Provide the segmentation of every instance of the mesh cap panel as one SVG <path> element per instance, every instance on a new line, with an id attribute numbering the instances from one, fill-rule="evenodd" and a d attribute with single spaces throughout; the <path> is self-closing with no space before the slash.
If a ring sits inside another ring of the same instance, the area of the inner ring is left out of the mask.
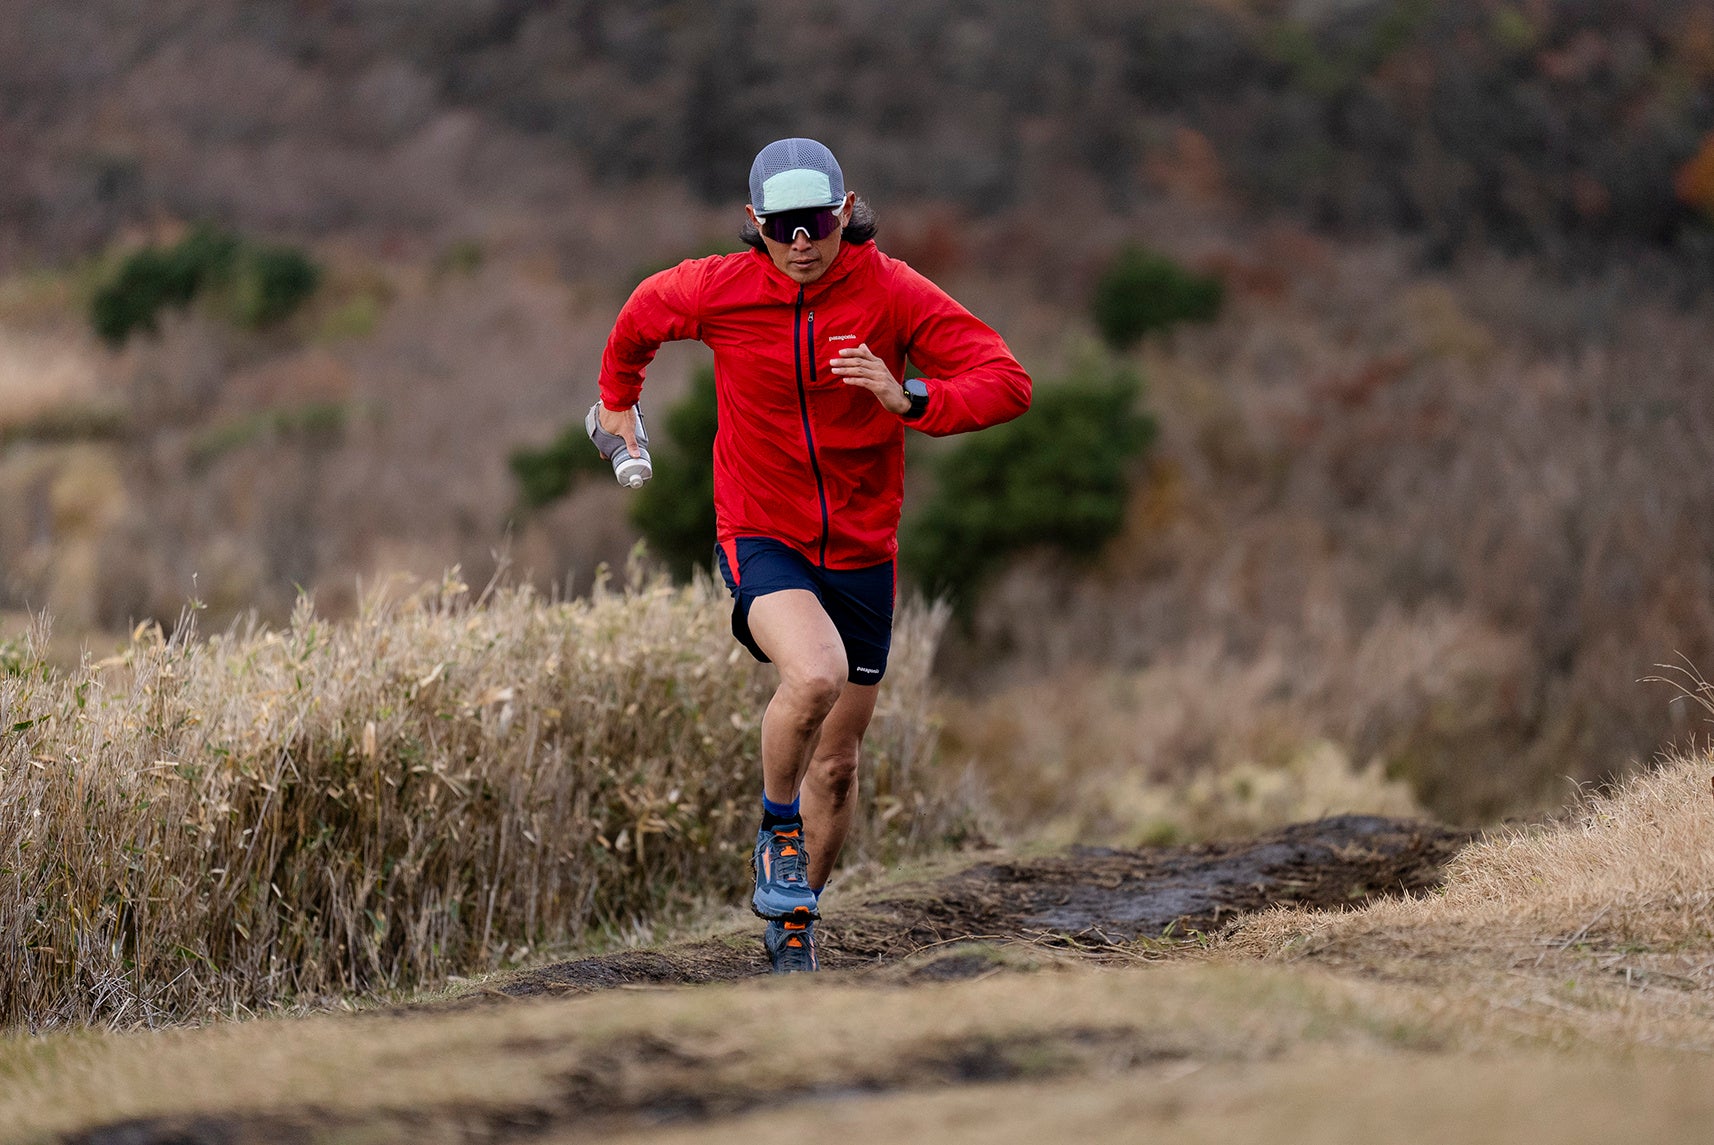
<path id="1" fill-rule="evenodd" d="M 832 207 L 842 203 L 846 193 L 841 170 L 831 151 L 817 141 L 805 138 L 789 138 L 770 143 L 757 154 L 750 171 L 750 202 L 758 215 L 808 208 Z"/>

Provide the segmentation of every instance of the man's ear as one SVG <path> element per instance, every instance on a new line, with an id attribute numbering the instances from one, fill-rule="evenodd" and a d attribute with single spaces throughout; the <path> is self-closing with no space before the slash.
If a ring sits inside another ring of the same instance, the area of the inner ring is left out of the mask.
<path id="1" fill-rule="evenodd" d="M 854 206 L 856 197 L 854 192 L 848 192 L 840 209 L 840 213 L 842 217 L 842 225 L 849 224 L 854 212 Z"/>

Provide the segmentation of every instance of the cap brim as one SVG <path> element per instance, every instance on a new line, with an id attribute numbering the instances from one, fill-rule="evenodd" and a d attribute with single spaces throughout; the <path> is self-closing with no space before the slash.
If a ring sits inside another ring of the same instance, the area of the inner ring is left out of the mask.
<path id="1" fill-rule="evenodd" d="M 822 203 L 813 203 L 764 211 L 758 208 L 755 212 L 759 219 L 765 219 L 775 215 L 807 210 L 836 209 L 843 206 L 843 199 L 837 199 L 830 202 Z"/>

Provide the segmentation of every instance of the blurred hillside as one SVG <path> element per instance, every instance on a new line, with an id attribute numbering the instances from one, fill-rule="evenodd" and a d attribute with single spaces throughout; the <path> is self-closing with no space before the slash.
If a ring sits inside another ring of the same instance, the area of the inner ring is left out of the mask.
<path id="1" fill-rule="evenodd" d="M 707 204 L 730 203 L 758 143 L 793 131 L 833 138 L 869 196 L 886 204 L 931 199 L 979 214 L 1045 210 L 1050 246 L 1065 222 L 1136 205 L 1160 185 L 1227 186 L 1253 206 L 1288 209 L 1323 228 L 1420 232 L 1441 257 L 1472 241 L 1590 262 L 1626 243 L 1706 255 L 1707 231 L 1669 189 L 1714 122 L 1714 13 L 1692 0 L 1459 0 L 1183 0 L 1145 5 L 1086 0 L 1052 4 L 859 2 L 782 10 L 752 3 L 610 3 L 605 0 L 166 0 L 142 8 L 117 0 L 69 5 L 6 4 L 10 34 L 0 52 L 0 125 L 10 160 L 1 198 L 9 260 L 84 254 L 159 212 L 307 235 L 362 233 L 421 250 L 464 232 L 493 232 L 506 214 L 574 260 L 596 214 L 587 199 L 649 180 L 687 189 Z"/>
<path id="2" fill-rule="evenodd" d="M 1124 535 L 1090 568 L 1026 559 L 996 584 L 940 667 L 966 695 L 951 746 L 981 760 L 1016 813 L 1063 799 L 1089 831 L 1131 830 L 1150 782 L 1195 768 L 1292 767 L 1324 746 L 1407 779 L 1443 814 L 1480 817 L 1560 803 L 1562 776 L 1592 778 L 1689 730 L 1664 690 L 1635 683 L 1674 655 L 1714 662 L 1714 505 L 1706 285 L 1714 262 L 1714 14 L 1697 2 L 1357 0 L 766 5 L 530 0 L 173 0 L 37 5 L 1 0 L 0 231 L 0 608 L 51 608 L 70 642 L 202 601 L 216 626 L 250 609 L 283 617 L 300 585 L 335 613 L 355 598 L 358 577 L 490 573 L 505 551 L 526 578 L 576 589 L 631 546 L 619 490 L 592 484 L 544 513 L 516 519 L 507 452 L 549 440 L 588 403 L 606 325 L 641 273 L 688 255 L 731 248 L 749 157 L 772 137 L 823 137 L 881 216 L 881 246 L 931 274 L 1000 330 L 1046 384 L 1098 353 L 1087 313 L 1091 284 L 1122 243 L 1138 241 L 1221 278 L 1229 301 L 1221 320 L 1131 353 L 1161 431 Z M 324 273 L 311 303 L 279 325 L 247 330 L 200 302 L 114 350 L 89 331 L 88 298 L 130 250 L 175 240 L 201 220 L 309 252 Z M 656 362 L 651 402 L 676 395 L 703 352 L 674 347 Z"/>

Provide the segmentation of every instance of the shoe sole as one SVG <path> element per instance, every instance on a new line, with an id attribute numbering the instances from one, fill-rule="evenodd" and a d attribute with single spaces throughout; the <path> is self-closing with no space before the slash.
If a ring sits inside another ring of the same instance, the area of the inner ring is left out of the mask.
<path id="1" fill-rule="evenodd" d="M 808 922 L 819 921 L 820 916 L 817 908 L 801 906 L 792 908 L 784 913 L 766 911 L 752 899 L 751 905 L 753 913 L 759 918 L 768 921 L 793 922 Z"/>

